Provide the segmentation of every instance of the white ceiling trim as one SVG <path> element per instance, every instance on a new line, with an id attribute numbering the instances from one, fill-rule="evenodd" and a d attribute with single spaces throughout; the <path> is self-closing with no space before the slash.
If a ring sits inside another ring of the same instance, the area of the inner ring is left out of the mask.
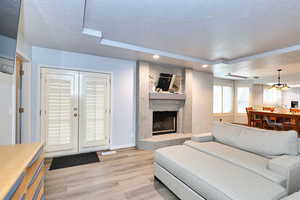
<path id="1" fill-rule="evenodd" d="M 216 64 L 214 63 L 216 62 L 203 59 L 186 56 L 172 53 L 164 51 L 153 49 L 143 47 L 130 44 L 116 41 L 112 40 L 104 39 L 102 37 L 100 44 L 108 46 L 114 47 L 131 50 L 134 51 L 141 52 L 149 54 L 172 58 L 180 60 L 188 61 L 197 63 L 206 64 Z"/>
<path id="2" fill-rule="evenodd" d="M 257 54 L 252 55 L 228 60 L 225 61 L 224 64 L 232 64 L 239 63 L 245 61 L 253 60 L 269 56 L 278 55 L 300 50 L 300 44 L 298 44 L 296 45 L 284 48 L 278 49 L 273 50 L 264 52 Z"/>
<path id="3" fill-rule="evenodd" d="M 97 37 L 102 38 L 102 33 L 103 32 L 99 31 L 93 29 L 85 28 L 83 27 L 82 33 L 88 35 Z"/>
<path id="4" fill-rule="evenodd" d="M 103 45 L 113 47 L 130 50 L 143 53 L 150 54 L 156 54 L 165 57 L 181 60 L 185 61 L 211 65 L 218 64 L 234 64 L 266 57 L 273 55 L 278 55 L 300 50 L 300 44 L 283 48 L 267 51 L 260 53 L 247 56 L 230 59 L 224 59 L 210 60 L 188 56 L 173 53 L 144 47 L 123 42 L 106 39 L 103 38 L 103 32 L 93 29 L 89 28 L 85 28 L 84 23 L 85 25 L 86 9 L 86 0 L 84 0 L 83 18 L 82 23 L 82 33 L 87 35 L 96 37 L 100 39 L 100 44 Z"/>
<path id="5" fill-rule="evenodd" d="M 300 44 L 288 47 L 264 52 L 257 54 L 252 55 L 233 59 L 225 59 L 213 60 L 209 60 L 198 58 L 182 55 L 168 52 L 155 49 L 147 48 L 140 46 L 134 45 L 127 43 L 112 40 L 106 39 L 103 38 L 103 35 L 101 31 L 93 30 L 94 29 L 83 28 L 83 29 L 82 33 L 87 35 L 94 36 L 100 38 L 100 44 L 103 45 L 108 46 L 125 49 L 150 54 L 156 54 L 161 56 L 166 57 L 172 58 L 185 61 L 193 62 L 203 64 L 213 65 L 214 64 L 234 64 L 246 61 L 262 58 L 273 55 L 278 55 L 287 53 L 300 50 Z"/>

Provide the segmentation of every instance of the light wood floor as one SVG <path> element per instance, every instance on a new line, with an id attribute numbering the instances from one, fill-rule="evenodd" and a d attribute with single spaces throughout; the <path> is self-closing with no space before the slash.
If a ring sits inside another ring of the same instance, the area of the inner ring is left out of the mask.
<path id="1" fill-rule="evenodd" d="M 47 169 L 45 182 L 46 196 L 47 200 L 98 200 L 159 200 L 178 200 L 165 186 L 153 179 L 153 152 L 133 149 L 127 149 L 118 152 L 117 154 L 105 156 L 99 156 L 102 162 L 49 171 Z M 49 166 L 49 160 L 46 165 Z"/>

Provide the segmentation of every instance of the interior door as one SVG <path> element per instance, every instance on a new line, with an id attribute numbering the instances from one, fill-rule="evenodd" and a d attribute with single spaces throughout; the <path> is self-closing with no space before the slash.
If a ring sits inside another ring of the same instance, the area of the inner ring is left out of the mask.
<path id="1" fill-rule="evenodd" d="M 79 148 L 80 152 L 86 152 L 86 151 L 106 149 L 109 143 L 109 135 L 110 103 L 110 76 L 107 74 L 94 73 L 80 72 L 80 111 L 79 124 L 80 128 L 79 135 Z"/>
<path id="2" fill-rule="evenodd" d="M 41 73 L 42 77 L 41 81 L 42 81 L 41 93 L 42 101 L 41 111 L 42 117 L 42 126 L 43 138 L 45 142 L 45 151 L 49 153 L 50 152 L 54 154 L 66 154 L 78 152 L 78 86 L 78 72 L 63 70 L 56 70 L 43 68 Z"/>

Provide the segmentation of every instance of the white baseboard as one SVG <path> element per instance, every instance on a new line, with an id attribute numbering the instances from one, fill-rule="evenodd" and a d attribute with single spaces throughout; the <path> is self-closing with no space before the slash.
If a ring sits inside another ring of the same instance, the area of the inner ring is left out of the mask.
<path id="1" fill-rule="evenodd" d="M 133 144 L 126 144 L 124 145 L 120 145 L 112 146 L 111 145 L 110 150 L 113 150 L 125 148 L 135 147 L 137 145 Z"/>

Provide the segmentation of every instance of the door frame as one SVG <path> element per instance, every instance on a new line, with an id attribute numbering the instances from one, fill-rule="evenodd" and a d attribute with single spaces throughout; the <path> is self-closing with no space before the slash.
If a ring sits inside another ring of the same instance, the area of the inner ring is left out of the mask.
<path id="1" fill-rule="evenodd" d="M 45 139 L 43 130 L 43 126 L 42 119 L 43 121 L 42 110 L 43 106 L 42 93 L 41 91 L 43 83 L 42 82 L 42 69 L 47 68 L 45 69 L 56 70 L 66 70 L 78 72 L 97 73 L 108 74 L 110 77 L 110 85 L 109 83 L 110 89 L 110 95 L 109 102 L 110 110 L 110 114 L 108 118 L 108 126 L 109 124 L 108 133 L 108 145 L 102 149 L 97 149 L 97 151 L 112 149 L 112 134 L 113 130 L 112 121 L 114 116 L 113 113 L 114 108 L 113 104 L 114 96 L 112 91 L 113 85 L 113 72 L 111 71 L 96 70 L 92 69 L 87 69 L 79 67 L 57 66 L 52 65 L 38 64 L 37 66 L 38 70 L 39 90 L 39 96 L 37 97 L 39 100 L 39 109 L 37 113 L 38 118 L 39 120 L 37 130 L 39 130 L 40 134 L 40 139 L 42 143 L 45 143 Z M 71 155 L 78 154 L 78 152 L 63 152 L 63 154 L 60 152 L 50 152 L 52 153 L 47 153 L 46 152 L 45 157 L 57 157 L 65 155 Z M 92 150 L 88 150 L 86 151 L 81 151 L 84 152 L 89 152 Z"/>
<path id="2" fill-rule="evenodd" d="M 31 107 L 31 71 L 32 65 L 31 58 L 21 52 L 18 50 L 16 51 L 15 66 L 18 59 L 22 64 L 22 76 L 15 70 L 13 79 L 14 83 L 13 90 L 13 113 L 15 113 L 13 125 L 13 143 L 29 143 L 33 141 L 32 134 L 32 117 L 31 112 L 32 114 Z M 18 97 L 20 101 L 19 106 L 23 107 L 23 112 L 19 114 Z M 18 85 L 17 81 L 23 88 L 20 88 L 19 97 L 17 93 Z M 20 77 L 19 81 L 17 76 Z M 21 130 L 22 131 L 18 131 L 18 129 Z"/>
<path id="3" fill-rule="evenodd" d="M 15 103 L 16 112 L 15 115 L 15 135 L 15 144 L 20 144 L 22 140 L 22 136 L 21 138 L 22 133 L 21 130 L 23 113 L 24 111 L 22 99 L 22 85 L 23 79 L 22 81 L 23 71 L 23 61 L 21 57 L 17 55 L 16 54 L 15 65 L 15 98 L 16 96 Z"/>

